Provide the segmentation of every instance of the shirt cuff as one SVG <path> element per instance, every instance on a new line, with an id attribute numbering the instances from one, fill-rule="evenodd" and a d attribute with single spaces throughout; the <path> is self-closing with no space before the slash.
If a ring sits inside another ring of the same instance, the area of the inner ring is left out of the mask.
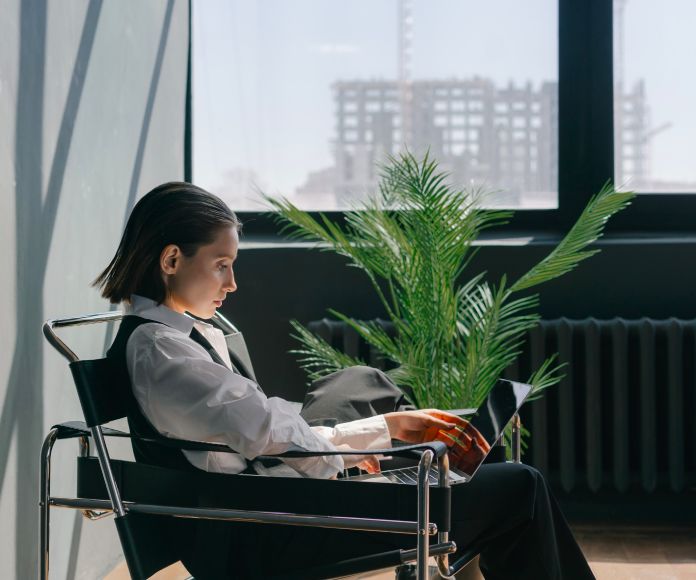
<path id="1" fill-rule="evenodd" d="M 367 449 L 365 450 L 391 448 L 391 439 L 388 427 L 383 414 L 370 417 L 336 425 L 332 430 L 333 432 L 329 438 L 335 446 L 345 444 L 354 449 Z"/>

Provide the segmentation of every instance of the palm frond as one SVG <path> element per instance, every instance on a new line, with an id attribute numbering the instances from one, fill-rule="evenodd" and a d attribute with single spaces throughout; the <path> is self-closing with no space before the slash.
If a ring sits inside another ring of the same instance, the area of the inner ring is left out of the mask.
<path id="1" fill-rule="evenodd" d="M 558 354 L 556 353 L 545 360 L 542 364 L 531 376 L 527 382 L 532 385 L 533 389 L 531 394 L 528 400 L 534 400 L 542 396 L 544 390 L 559 383 L 563 379 L 565 375 L 562 371 L 567 365 L 567 363 L 558 363 Z"/>
<path id="2" fill-rule="evenodd" d="M 292 335 L 305 347 L 292 350 L 291 353 L 298 355 L 301 365 L 307 373 L 309 380 L 313 381 L 327 374 L 352 366 L 365 365 L 365 362 L 357 358 L 351 357 L 339 350 L 334 348 L 323 339 L 314 334 L 296 320 L 289 321 L 296 333 Z"/>
<path id="3" fill-rule="evenodd" d="M 355 330 L 365 341 L 374 346 L 391 359 L 398 362 L 399 352 L 396 344 L 390 336 L 376 322 L 372 321 L 363 322 L 351 318 L 330 308 L 329 312 Z"/>
<path id="4" fill-rule="evenodd" d="M 517 281 L 510 289 L 515 292 L 529 288 L 563 275 L 575 268 L 579 262 L 597 253 L 599 249 L 585 250 L 586 247 L 596 241 L 602 234 L 604 227 L 611 216 L 628 206 L 635 196 L 634 192 L 616 191 L 612 184 L 607 183 L 597 195 L 593 196 L 575 224 L 564 238 L 552 252 Z"/>

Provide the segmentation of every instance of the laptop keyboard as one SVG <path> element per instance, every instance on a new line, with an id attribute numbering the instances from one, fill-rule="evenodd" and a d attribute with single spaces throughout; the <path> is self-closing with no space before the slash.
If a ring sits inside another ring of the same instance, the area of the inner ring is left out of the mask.
<path id="1" fill-rule="evenodd" d="M 386 477 L 392 481 L 397 483 L 412 484 L 417 484 L 418 471 L 418 467 L 407 467 L 398 469 L 390 470 L 381 473 L 382 476 Z M 438 481 L 438 473 L 436 469 L 431 467 L 428 478 L 430 485 L 437 485 Z"/>
<path id="2" fill-rule="evenodd" d="M 403 468 L 386 470 L 375 474 L 366 474 L 351 476 L 342 479 L 349 481 L 354 480 L 367 481 L 379 483 L 394 483 L 412 485 L 416 485 L 418 478 L 418 466 L 412 466 Z M 449 475 L 449 485 L 467 482 L 469 479 L 466 475 L 455 470 L 450 470 Z M 436 467 L 431 467 L 429 474 L 428 481 L 429 485 L 434 486 L 438 486 L 438 471 Z"/>

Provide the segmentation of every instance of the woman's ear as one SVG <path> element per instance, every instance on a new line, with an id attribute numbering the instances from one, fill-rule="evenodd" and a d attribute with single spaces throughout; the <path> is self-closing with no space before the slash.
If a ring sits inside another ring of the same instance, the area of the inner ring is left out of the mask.
<path id="1" fill-rule="evenodd" d="M 180 248 L 176 245 L 170 244 L 163 249 L 160 256 L 160 267 L 162 272 L 167 275 L 175 274 L 180 263 L 182 254 Z"/>

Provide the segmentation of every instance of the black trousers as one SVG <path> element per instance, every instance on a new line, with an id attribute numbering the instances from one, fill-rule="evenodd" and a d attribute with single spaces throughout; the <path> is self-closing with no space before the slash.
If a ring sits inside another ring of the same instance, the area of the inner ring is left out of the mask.
<path id="1" fill-rule="evenodd" d="M 474 545 L 480 549 L 480 567 L 486 579 L 501 580 L 590 579 L 594 577 L 542 475 L 531 467 L 508 463 L 482 465 L 471 482 L 452 487 L 452 527 L 450 536 L 461 549 Z M 415 548 L 415 537 L 407 535 L 248 524 L 226 524 L 233 532 L 228 540 L 230 548 L 225 577 L 242 578 L 291 575 L 303 568 L 396 548 Z M 354 367 L 324 377 L 312 385 L 303 404 L 302 416 L 311 424 L 332 424 L 408 408 L 401 392 L 382 372 L 366 367 Z M 336 488 L 336 503 L 351 501 L 343 495 L 340 483 Z M 190 568 L 196 578 L 205 578 L 206 574 Z"/>

